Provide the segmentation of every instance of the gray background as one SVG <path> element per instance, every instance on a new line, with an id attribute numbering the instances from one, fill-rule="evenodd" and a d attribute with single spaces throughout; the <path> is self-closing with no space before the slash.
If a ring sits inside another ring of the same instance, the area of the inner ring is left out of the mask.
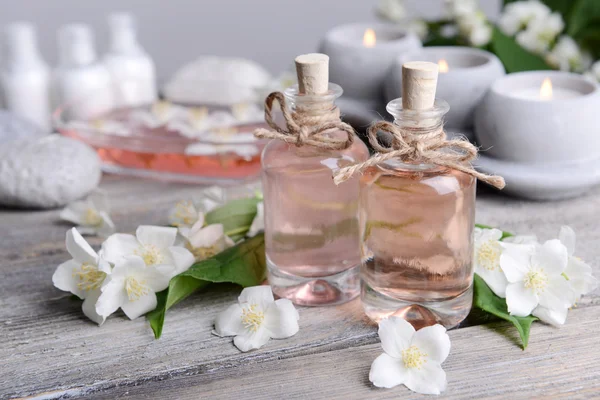
<path id="1" fill-rule="evenodd" d="M 167 79 L 178 67 L 200 55 L 238 56 L 252 59 L 262 64 L 272 72 L 277 73 L 289 67 L 296 54 L 314 51 L 320 39 L 329 28 L 344 23 L 376 20 L 374 10 L 378 0 L 157 0 L 0 0 L 0 25 L 17 20 L 30 20 L 37 26 L 40 44 L 44 57 L 53 66 L 56 61 L 56 32 L 58 27 L 68 22 L 85 22 L 90 24 L 95 31 L 99 52 L 105 51 L 107 39 L 106 14 L 115 11 L 131 11 L 138 17 L 141 43 L 156 61 L 159 79 Z M 441 15 L 443 10 L 443 0 L 406 0 L 407 8 L 420 15 L 432 18 Z M 479 0 L 487 14 L 496 15 L 500 0 Z"/>

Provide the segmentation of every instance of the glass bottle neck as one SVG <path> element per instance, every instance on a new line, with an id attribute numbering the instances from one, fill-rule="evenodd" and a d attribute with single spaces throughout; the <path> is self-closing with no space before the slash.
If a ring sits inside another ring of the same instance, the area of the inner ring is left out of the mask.
<path id="1" fill-rule="evenodd" d="M 284 93 L 289 109 L 293 112 L 300 113 L 312 117 L 321 117 L 329 115 L 337 109 L 335 101 L 343 92 L 341 87 L 330 82 L 327 93 L 316 95 L 308 95 L 299 93 L 298 85 L 295 85 L 285 90 Z"/>

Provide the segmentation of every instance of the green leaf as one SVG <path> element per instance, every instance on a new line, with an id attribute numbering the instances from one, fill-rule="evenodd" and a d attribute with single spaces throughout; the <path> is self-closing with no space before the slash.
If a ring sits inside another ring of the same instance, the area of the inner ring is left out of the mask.
<path id="1" fill-rule="evenodd" d="M 581 34 L 589 27 L 597 26 L 600 21 L 600 1 L 596 0 L 574 0 L 569 19 L 567 21 L 568 28 L 567 29 L 568 34 L 576 39 L 579 39 Z"/>
<path id="2" fill-rule="evenodd" d="M 222 206 L 217 208 L 206 214 L 206 223 L 211 224 L 218 223 L 223 224 L 225 233 L 235 241 L 244 237 L 249 229 L 257 212 L 257 204 L 262 200 L 256 197 L 233 200 Z"/>
<path id="3" fill-rule="evenodd" d="M 164 324 L 165 314 L 168 309 L 198 290 L 212 283 L 220 283 L 224 282 L 237 284 L 243 287 L 260 285 L 266 277 L 266 266 L 264 246 L 264 234 L 259 234 L 235 246 L 224 251 L 213 257 L 195 264 L 188 270 L 172 278 L 167 289 L 157 294 L 158 303 L 156 309 L 146 315 L 156 338 L 160 338 Z"/>
<path id="4" fill-rule="evenodd" d="M 502 231 L 502 236 L 500 239 L 500 240 L 504 240 L 506 238 L 514 236 L 512 233 L 504 231 Z M 475 227 L 482 229 L 495 229 L 492 227 L 487 225 L 479 224 L 475 224 Z"/>
<path id="5" fill-rule="evenodd" d="M 538 70 L 548 70 L 552 69 L 542 58 L 524 49 L 516 42 L 514 38 L 508 36 L 503 33 L 495 26 L 491 44 L 492 51 L 497 55 L 504 65 L 508 73 Z"/>
<path id="6" fill-rule="evenodd" d="M 474 277 L 474 306 L 488 313 L 512 323 L 517 329 L 522 342 L 523 349 L 527 348 L 531 324 L 539 318 L 537 318 L 532 316 L 522 317 L 513 316 L 509 314 L 505 300 L 495 295 L 482 278 L 475 274 Z"/>

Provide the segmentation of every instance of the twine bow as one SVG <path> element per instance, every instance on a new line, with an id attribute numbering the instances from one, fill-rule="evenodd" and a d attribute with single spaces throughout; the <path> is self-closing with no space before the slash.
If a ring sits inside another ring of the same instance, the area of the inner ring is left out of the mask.
<path id="1" fill-rule="evenodd" d="M 355 133 L 353 128 L 340 120 L 339 109 L 335 109 L 318 116 L 310 115 L 301 107 L 293 113 L 289 111 L 284 96 L 281 92 L 273 92 L 266 97 L 265 102 L 265 120 L 271 129 L 260 128 L 254 131 L 254 136 L 258 138 L 274 139 L 278 139 L 297 146 L 309 145 L 315 147 L 334 150 L 341 150 L 346 149 L 353 144 Z M 285 128 L 279 127 L 274 121 L 272 113 L 273 109 L 273 103 L 276 99 L 283 114 L 286 126 Z M 347 132 L 347 138 L 336 138 L 325 135 L 325 133 L 334 131 L 339 130 Z"/>
<path id="2" fill-rule="evenodd" d="M 374 123 L 368 130 L 369 142 L 378 153 L 365 162 L 342 168 L 334 173 L 334 183 L 339 184 L 345 181 L 358 172 L 368 167 L 376 165 L 391 159 L 397 159 L 407 163 L 419 163 L 432 164 L 457 170 L 475 177 L 501 190 L 505 185 L 504 179 L 499 176 L 491 176 L 476 171 L 469 163 L 477 158 L 478 151 L 476 147 L 468 141 L 460 139 L 454 139 L 448 140 L 442 126 L 423 133 L 416 133 L 385 121 Z M 391 135 L 391 142 L 388 146 L 380 143 L 377 135 L 380 130 Z"/>

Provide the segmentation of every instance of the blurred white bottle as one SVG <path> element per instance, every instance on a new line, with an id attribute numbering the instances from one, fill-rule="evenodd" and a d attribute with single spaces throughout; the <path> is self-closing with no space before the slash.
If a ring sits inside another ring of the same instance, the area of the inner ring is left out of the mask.
<path id="1" fill-rule="evenodd" d="M 135 19 L 130 13 L 123 12 L 111 14 L 108 19 L 108 23 L 110 31 L 110 48 L 103 61 L 111 73 L 116 86 L 116 93 L 118 105 L 124 107 L 130 107 L 144 105 L 153 103 L 157 98 L 156 80 L 154 63 L 138 42 Z"/>
<path id="2" fill-rule="evenodd" d="M 1 72 L 1 83 L 3 95 L 3 103 L 9 111 L 25 118 L 37 124 L 44 129 L 50 130 L 50 75 L 49 68 L 42 58 L 38 49 L 35 28 L 29 22 L 15 22 L 6 27 L 4 33 L 4 45 L 3 60 Z"/>
<path id="3" fill-rule="evenodd" d="M 58 35 L 59 63 L 55 72 L 54 81 L 55 100 L 60 107 L 66 107 L 70 118 L 87 119 L 96 117 L 112 109 L 115 105 L 115 89 L 109 72 L 103 63 L 98 62 L 93 40 L 93 35 L 89 26 L 84 24 L 69 24 L 60 28 Z"/>

